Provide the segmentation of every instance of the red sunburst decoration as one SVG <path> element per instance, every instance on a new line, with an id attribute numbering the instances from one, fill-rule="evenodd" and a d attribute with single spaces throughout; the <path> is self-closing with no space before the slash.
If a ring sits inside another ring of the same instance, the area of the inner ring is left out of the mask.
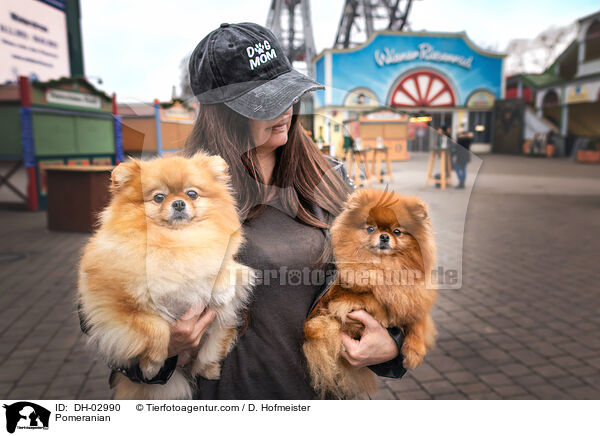
<path id="1" fill-rule="evenodd" d="M 453 90 L 444 77 L 433 72 L 427 71 L 418 71 L 407 75 L 400 81 L 392 93 L 391 102 L 391 106 L 405 106 L 434 107 L 455 106 L 455 98 Z"/>

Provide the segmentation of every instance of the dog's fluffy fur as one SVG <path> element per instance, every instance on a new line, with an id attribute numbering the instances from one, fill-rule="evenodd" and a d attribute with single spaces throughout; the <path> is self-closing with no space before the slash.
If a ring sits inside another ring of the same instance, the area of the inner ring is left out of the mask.
<path id="1" fill-rule="evenodd" d="M 135 384 L 120 374 L 115 378 L 115 399 L 191 399 L 196 374 L 211 379 L 219 379 L 221 362 L 235 342 L 240 315 L 248 299 L 254 275 L 251 269 L 235 262 L 233 258 L 243 241 L 240 223 L 231 191 L 227 166 L 220 157 L 200 153 L 189 159 L 174 156 L 147 161 L 133 160 L 118 165 L 112 172 L 112 200 L 101 216 L 101 226 L 85 248 L 80 265 L 78 285 L 82 314 L 89 331 L 89 338 L 110 365 L 125 367 L 138 363 L 144 376 L 149 379 L 155 377 L 167 358 L 171 323 L 193 306 L 201 303 L 216 310 L 217 316 L 203 337 L 194 359 L 184 368 L 178 368 L 166 385 Z"/>
<path id="2" fill-rule="evenodd" d="M 376 389 L 376 376 L 367 368 L 356 369 L 340 356 L 341 347 L 340 332 L 345 332 L 355 339 L 359 339 L 365 326 L 347 317 L 348 312 L 364 309 L 387 328 L 395 326 L 403 329 L 405 336 L 402 350 L 405 368 L 413 369 L 421 363 L 428 348 L 433 347 L 436 331 L 430 313 L 436 294 L 431 283 L 431 273 L 435 260 L 435 248 L 426 204 L 415 197 L 407 197 L 392 193 L 366 189 L 356 191 L 348 200 L 342 213 L 334 220 L 331 230 L 332 245 L 338 273 L 337 281 L 312 311 L 304 327 L 306 341 L 303 347 L 314 389 L 324 398 L 353 398 Z"/>

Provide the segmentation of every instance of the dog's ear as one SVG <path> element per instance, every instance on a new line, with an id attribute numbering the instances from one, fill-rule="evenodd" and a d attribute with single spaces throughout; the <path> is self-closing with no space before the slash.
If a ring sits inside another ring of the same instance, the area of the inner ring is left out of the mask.
<path id="1" fill-rule="evenodd" d="M 211 166 L 215 172 L 225 172 L 225 174 L 228 170 L 228 166 L 225 160 L 221 157 L 217 155 L 214 155 L 209 157 L 209 161 Z"/>
<path id="2" fill-rule="evenodd" d="M 217 155 L 208 155 L 202 152 L 198 152 L 190 158 L 197 165 L 202 168 L 206 169 L 206 167 L 210 168 L 217 178 L 218 179 L 224 181 L 228 181 L 229 177 L 228 166 L 225 160 L 221 157 Z"/>
<path id="3" fill-rule="evenodd" d="M 140 171 L 140 162 L 135 159 L 130 159 L 129 161 L 120 163 L 118 166 L 113 169 L 111 173 L 112 189 L 116 191 L 120 189 L 128 183 L 134 176 L 139 175 Z"/>
<path id="4" fill-rule="evenodd" d="M 210 166 L 217 178 L 219 180 L 223 182 L 228 182 L 230 179 L 229 168 L 226 162 L 222 157 L 215 155 L 208 157 L 208 161 Z"/>
<path id="5" fill-rule="evenodd" d="M 420 221 L 427 219 L 429 215 L 428 212 L 427 204 L 423 201 L 417 198 L 412 203 L 408 205 L 408 209 L 410 214 L 415 220 Z"/>

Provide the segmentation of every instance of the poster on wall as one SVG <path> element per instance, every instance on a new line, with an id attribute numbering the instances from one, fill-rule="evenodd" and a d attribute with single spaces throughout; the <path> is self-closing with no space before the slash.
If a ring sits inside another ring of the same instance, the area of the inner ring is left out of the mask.
<path id="1" fill-rule="evenodd" d="M 467 103 L 467 107 L 475 109 L 490 109 L 493 107 L 495 99 L 493 93 L 486 91 L 476 91 L 468 98 Z"/>
<path id="2" fill-rule="evenodd" d="M 58 0 L 47 1 L 37 0 L 1 0 L 0 5 L 0 84 L 17 81 L 19 75 L 26 76 L 33 80 L 46 81 L 70 76 L 70 72 L 66 18 L 64 1 Z"/>
<path id="3" fill-rule="evenodd" d="M 97 157 L 92 159 L 92 165 L 99 166 L 112 166 L 112 158 L 110 157 Z"/>
<path id="4" fill-rule="evenodd" d="M 581 84 L 576 84 L 569 87 L 567 93 L 567 103 L 571 104 L 574 103 L 578 103 L 587 102 L 591 101 L 589 92 L 586 86 Z"/>
<path id="5" fill-rule="evenodd" d="M 80 92 L 76 92 L 59 89 L 48 89 L 45 94 L 47 103 L 52 104 L 71 106 L 73 107 L 91 109 L 95 109 L 102 110 L 102 101 L 100 97 L 96 95 L 85 94 Z"/>
<path id="6" fill-rule="evenodd" d="M 67 160 L 67 165 L 70 166 L 89 166 L 90 164 L 90 160 L 86 158 L 73 158 Z"/>

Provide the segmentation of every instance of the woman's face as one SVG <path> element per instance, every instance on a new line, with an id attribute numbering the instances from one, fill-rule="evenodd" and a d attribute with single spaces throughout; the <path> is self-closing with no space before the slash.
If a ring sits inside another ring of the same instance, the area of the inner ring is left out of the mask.
<path id="1" fill-rule="evenodd" d="M 291 123 L 293 107 L 290 107 L 287 111 L 275 119 L 266 121 L 250 120 L 250 128 L 254 142 L 261 152 L 266 151 L 264 152 L 272 151 L 288 142 L 288 133 Z"/>

